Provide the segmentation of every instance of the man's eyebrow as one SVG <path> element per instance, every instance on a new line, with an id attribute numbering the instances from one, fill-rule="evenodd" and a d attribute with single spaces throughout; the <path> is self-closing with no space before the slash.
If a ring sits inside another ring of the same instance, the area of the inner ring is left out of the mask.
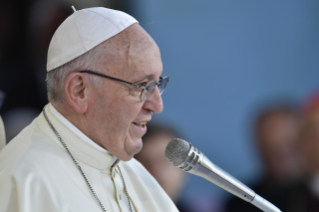
<path id="1" fill-rule="evenodd" d="M 155 75 L 153 74 L 148 74 L 150 75 L 146 75 L 141 78 L 141 79 L 133 81 L 136 83 L 138 83 L 144 81 L 146 79 L 151 79 L 155 77 Z"/>

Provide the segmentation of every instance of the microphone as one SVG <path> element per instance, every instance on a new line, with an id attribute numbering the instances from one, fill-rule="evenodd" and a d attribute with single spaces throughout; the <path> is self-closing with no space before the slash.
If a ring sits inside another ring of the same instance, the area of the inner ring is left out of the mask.
<path id="1" fill-rule="evenodd" d="M 189 173 L 202 177 L 224 189 L 242 199 L 254 205 L 260 209 L 265 212 L 281 212 L 278 208 L 257 194 L 252 190 L 238 180 L 232 176 L 210 161 L 206 156 L 190 143 L 186 141 L 179 138 L 175 138 L 170 141 L 165 150 L 165 155 L 168 160 L 175 166 Z"/>

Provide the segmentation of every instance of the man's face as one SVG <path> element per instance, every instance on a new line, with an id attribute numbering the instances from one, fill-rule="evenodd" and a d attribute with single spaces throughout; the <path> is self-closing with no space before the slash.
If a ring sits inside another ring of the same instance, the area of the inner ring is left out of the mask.
<path id="1" fill-rule="evenodd" d="M 296 176 L 300 174 L 301 168 L 301 156 L 299 152 L 298 145 L 299 133 L 300 127 L 298 118 L 292 115 L 288 114 L 274 113 L 266 118 L 263 123 L 260 129 L 260 136 L 259 140 L 262 151 L 269 173 L 273 178 L 280 179 L 287 179 L 288 176 Z"/>
<path id="2" fill-rule="evenodd" d="M 153 112 L 160 113 L 163 109 L 162 100 L 157 87 L 151 97 L 144 102 L 140 100 L 141 89 L 120 82 L 107 79 L 102 79 L 105 80 L 103 85 L 94 87 L 91 93 L 88 116 L 88 129 L 89 135 L 94 141 L 108 150 L 118 158 L 125 161 L 131 159 L 134 155 L 140 151 L 143 145 L 141 137 L 145 134 L 147 129 L 146 123 L 151 120 Z M 162 71 L 162 64 L 159 50 L 156 44 L 146 32 L 138 25 L 133 25 L 124 34 L 125 39 L 112 40 L 111 45 L 115 46 L 119 46 L 121 53 L 118 55 L 112 55 L 112 60 L 105 65 L 103 70 L 99 70 L 101 73 L 130 82 L 137 84 L 144 83 L 154 80 L 158 81 Z"/>

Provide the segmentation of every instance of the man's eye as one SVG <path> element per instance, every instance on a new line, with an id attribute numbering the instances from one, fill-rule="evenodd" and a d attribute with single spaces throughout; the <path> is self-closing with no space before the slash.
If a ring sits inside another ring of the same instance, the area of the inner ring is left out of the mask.
<path id="1" fill-rule="evenodd" d="M 140 86 L 146 86 L 148 82 L 143 82 L 141 83 L 137 84 Z"/>

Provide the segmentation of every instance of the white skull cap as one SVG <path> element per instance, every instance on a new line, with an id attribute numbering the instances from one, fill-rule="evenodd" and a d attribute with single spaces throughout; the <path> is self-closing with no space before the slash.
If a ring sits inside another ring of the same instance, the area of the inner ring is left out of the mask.
<path id="1" fill-rule="evenodd" d="M 54 34 L 51 40 L 48 51 L 47 70 L 48 72 L 59 67 L 69 62 L 87 52 L 104 41 L 119 33 L 131 25 L 138 22 L 135 18 L 123 12 L 101 7 L 96 7 L 76 11 L 65 20 L 59 27 Z"/>

